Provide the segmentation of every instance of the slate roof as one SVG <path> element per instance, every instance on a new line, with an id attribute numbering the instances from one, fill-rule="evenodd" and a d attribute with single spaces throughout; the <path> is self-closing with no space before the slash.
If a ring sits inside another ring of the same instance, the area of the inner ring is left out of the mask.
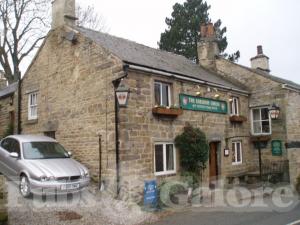
<path id="1" fill-rule="evenodd" d="M 134 64 L 163 71 L 182 75 L 208 82 L 224 86 L 230 88 L 239 89 L 237 90 L 246 91 L 242 87 L 231 82 L 226 80 L 220 76 L 204 69 L 200 67 L 200 65 L 194 63 L 183 56 L 178 55 L 168 52 L 157 49 L 151 48 L 147 46 L 131 41 L 100 32 L 81 27 L 76 27 L 75 29 L 96 43 L 100 45 L 118 57 L 125 62 Z"/>
<path id="2" fill-rule="evenodd" d="M 235 65 L 243 68 L 249 70 L 247 71 L 253 72 L 266 78 L 279 83 L 282 84 L 286 84 L 293 88 L 298 89 L 300 90 L 300 84 L 298 84 L 292 81 L 278 77 L 260 69 L 255 69 L 242 65 L 229 61 L 229 62 L 234 64 Z M 228 61 L 227 59 L 226 61 Z"/>
<path id="3" fill-rule="evenodd" d="M 18 83 L 16 81 L 15 83 L 11 84 L 7 87 L 1 90 L 0 91 L 0 98 L 1 98 L 11 95 L 16 91 L 18 87 Z"/>
<path id="4" fill-rule="evenodd" d="M 251 70 L 260 75 L 270 79 L 274 81 L 282 84 L 286 84 L 291 86 L 295 88 L 300 90 L 300 85 L 292 81 L 281 78 L 268 73 L 263 71 L 259 69 L 254 69 L 248 68 Z"/>

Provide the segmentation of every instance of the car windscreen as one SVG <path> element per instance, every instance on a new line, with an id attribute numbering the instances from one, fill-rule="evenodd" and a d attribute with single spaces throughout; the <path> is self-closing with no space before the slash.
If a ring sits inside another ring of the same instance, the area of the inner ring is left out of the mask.
<path id="1" fill-rule="evenodd" d="M 63 146 L 58 143 L 54 142 L 26 142 L 28 143 L 23 143 L 23 153 L 24 159 L 45 159 L 64 158 L 69 158 L 69 156 L 67 152 L 63 147 Z"/>

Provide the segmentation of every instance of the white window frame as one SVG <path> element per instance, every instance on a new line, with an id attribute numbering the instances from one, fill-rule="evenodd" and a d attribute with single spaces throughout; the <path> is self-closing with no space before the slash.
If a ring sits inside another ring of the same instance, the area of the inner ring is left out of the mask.
<path id="1" fill-rule="evenodd" d="M 164 102 L 163 101 L 162 88 L 162 84 L 167 85 L 168 89 L 168 105 L 166 105 L 166 107 L 170 107 L 171 105 L 171 85 L 168 83 L 159 81 L 155 81 L 154 84 L 154 99 L 155 97 L 155 84 L 159 84 L 160 86 L 160 103 Z M 160 106 L 162 106 L 161 103 Z"/>
<path id="2" fill-rule="evenodd" d="M 28 94 L 28 120 L 34 120 L 38 118 L 38 92 L 33 92 Z M 36 108 L 36 114 L 34 115 L 32 115 L 32 109 L 35 108 Z M 34 98 L 32 97 L 35 96 L 36 101 L 37 102 L 33 103 L 30 101 Z"/>
<path id="3" fill-rule="evenodd" d="M 230 105 L 231 107 L 231 115 L 237 115 L 238 117 L 239 113 L 239 98 L 237 97 L 232 97 L 232 100 Z M 234 104 L 236 104 L 236 108 L 235 109 Z"/>
<path id="4" fill-rule="evenodd" d="M 232 154 L 234 154 L 235 158 L 234 157 L 234 161 L 232 161 L 232 165 L 241 165 L 243 162 L 243 154 L 242 141 L 233 141 L 232 144 Z M 240 161 L 237 161 L 237 145 L 240 144 Z M 234 144 L 234 148 L 233 150 L 233 146 Z"/>
<path id="5" fill-rule="evenodd" d="M 154 144 L 154 172 L 155 176 L 159 176 L 166 175 L 176 174 L 176 149 L 174 143 L 170 142 L 158 142 Z M 156 161 L 155 146 L 157 146 L 158 145 L 163 145 L 163 171 L 159 172 L 156 172 Z M 174 169 L 168 171 L 166 167 L 167 167 L 167 161 L 166 146 L 168 145 L 173 145 L 173 153 L 174 159 L 173 157 L 174 163 Z"/>
<path id="6" fill-rule="evenodd" d="M 267 106 L 261 106 L 263 107 L 259 107 L 251 108 L 251 131 L 252 135 L 256 136 L 263 135 L 271 135 L 272 133 L 272 122 L 271 120 L 270 113 L 268 113 L 268 118 L 270 130 L 268 133 L 262 133 L 264 132 L 256 133 L 254 131 L 254 122 L 256 122 L 260 121 L 261 123 L 267 120 L 262 120 L 261 118 L 261 109 L 265 109 L 265 108 L 269 109 L 268 108 Z M 260 111 L 260 120 L 256 120 L 254 121 L 253 111 L 257 109 L 259 109 Z M 261 132 L 262 130 L 262 125 L 261 127 Z"/>

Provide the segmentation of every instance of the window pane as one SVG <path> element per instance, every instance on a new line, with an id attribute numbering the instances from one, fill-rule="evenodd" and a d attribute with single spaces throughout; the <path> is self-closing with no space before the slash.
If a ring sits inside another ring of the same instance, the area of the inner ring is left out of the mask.
<path id="1" fill-rule="evenodd" d="M 262 108 L 261 111 L 261 116 L 262 120 L 268 120 L 269 119 L 269 115 L 268 110 L 267 108 Z"/>
<path id="2" fill-rule="evenodd" d="M 253 109 L 252 113 L 253 111 L 253 120 L 256 121 L 260 120 L 260 109 Z"/>
<path id="3" fill-rule="evenodd" d="M 154 87 L 155 91 L 154 89 L 155 93 L 155 105 L 161 105 L 160 98 L 161 100 L 160 87 L 161 85 L 159 83 L 155 83 L 155 89 Z"/>
<path id="4" fill-rule="evenodd" d="M 236 162 L 235 155 L 236 155 L 235 152 L 235 143 L 232 143 L 232 162 Z"/>
<path id="5" fill-rule="evenodd" d="M 270 132 L 270 128 L 269 121 L 262 121 L 262 132 L 265 133 L 269 133 Z"/>
<path id="6" fill-rule="evenodd" d="M 253 127 L 254 133 L 261 133 L 262 132 L 261 129 L 262 131 L 261 123 L 262 122 L 258 121 L 253 123 Z"/>
<path id="7" fill-rule="evenodd" d="M 238 99 L 236 98 L 234 98 L 234 114 L 237 115 L 238 113 Z"/>
<path id="8" fill-rule="evenodd" d="M 156 166 L 155 171 L 158 172 L 163 172 L 164 168 L 163 167 L 163 145 L 155 145 L 155 168 Z"/>
<path id="9" fill-rule="evenodd" d="M 162 84 L 162 105 L 167 106 L 169 106 L 169 86 L 166 84 Z"/>
<path id="10" fill-rule="evenodd" d="M 167 144 L 166 147 L 166 157 L 167 167 L 167 171 L 174 170 L 174 157 L 173 144 Z"/>
<path id="11" fill-rule="evenodd" d="M 236 144 L 236 154 L 237 154 L 236 158 L 236 162 L 241 162 L 241 143 L 239 142 L 237 143 Z"/>

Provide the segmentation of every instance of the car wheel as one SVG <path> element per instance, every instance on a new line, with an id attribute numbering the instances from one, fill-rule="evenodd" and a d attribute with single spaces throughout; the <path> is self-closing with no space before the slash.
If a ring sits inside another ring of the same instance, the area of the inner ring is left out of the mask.
<path id="1" fill-rule="evenodd" d="M 24 174 L 22 177 L 21 175 L 19 189 L 22 196 L 26 198 L 28 198 L 31 194 L 30 188 L 30 184 L 28 179 Z"/>

